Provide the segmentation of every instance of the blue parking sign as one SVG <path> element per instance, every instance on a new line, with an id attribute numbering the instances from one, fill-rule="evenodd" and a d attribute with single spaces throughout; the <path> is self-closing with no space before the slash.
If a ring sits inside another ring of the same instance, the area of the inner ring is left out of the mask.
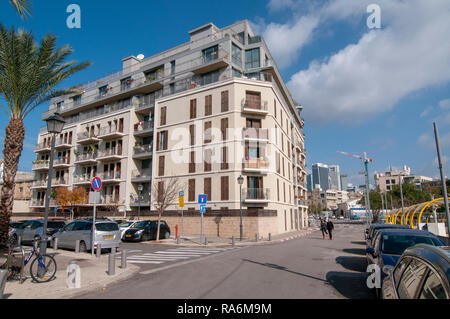
<path id="1" fill-rule="evenodd" d="M 199 195 L 198 199 L 198 203 L 201 204 L 207 204 L 207 195 L 202 194 L 200 195 Z"/>
<path id="2" fill-rule="evenodd" d="M 206 205 L 202 204 L 201 206 L 200 204 L 200 213 L 206 213 Z"/>

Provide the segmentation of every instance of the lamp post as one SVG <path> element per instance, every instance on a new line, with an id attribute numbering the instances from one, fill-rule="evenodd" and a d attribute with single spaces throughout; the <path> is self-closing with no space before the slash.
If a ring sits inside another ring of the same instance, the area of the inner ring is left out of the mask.
<path id="1" fill-rule="evenodd" d="M 52 134 L 51 148 L 51 152 L 50 156 L 48 176 L 47 186 L 45 207 L 44 218 L 43 231 L 40 246 L 40 253 L 45 256 L 48 241 L 47 234 L 48 217 L 50 205 L 51 184 L 52 180 L 53 170 L 54 152 L 56 136 L 57 134 L 61 133 L 65 123 L 65 121 L 57 112 L 55 114 L 46 119 L 47 125 L 47 129 L 48 133 Z"/>
<path id="2" fill-rule="evenodd" d="M 244 179 L 241 174 L 237 179 L 240 187 L 240 241 L 242 241 L 243 236 L 243 232 L 242 215 L 242 185 L 244 181 Z"/>
<path id="3" fill-rule="evenodd" d="M 138 186 L 138 193 L 139 191 L 138 198 L 138 220 L 140 220 L 140 206 L 142 194 L 143 186 L 144 185 L 140 184 Z"/>
<path id="4" fill-rule="evenodd" d="M 403 180 L 402 178 L 402 174 L 401 172 L 399 176 L 400 192 L 401 197 L 402 211 L 402 217 L 404 214 L 404 203 L 402 187 Z M 401 222 L 403 225 L 403 218 Z"/>

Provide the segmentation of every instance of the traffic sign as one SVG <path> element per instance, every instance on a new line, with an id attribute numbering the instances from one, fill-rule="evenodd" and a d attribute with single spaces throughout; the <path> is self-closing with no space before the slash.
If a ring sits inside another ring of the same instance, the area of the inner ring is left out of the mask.
<path id="1" fill-rule="evenodd" d="M 179 198 L 179 207 L 184 207 L 184 197 L 182 196 L 180 197 Z"/>
<path id="2" fill-rule="evenodd" d="M 200 195 L 199 195 L 198 199 L 198 203 L 201 204 L 207 204 L 207 195 L 202 194 Z"/>
<path id="3" fill-rule="evenodd" d="M 98 177 L 94 177 L 96 178 L 93 178 L 91 185 L 94 190 L 96 191 L 100 190 L 102 186 L 102 182 L 100 178 Z"/>
<path id="4" fill-rule="evenodd" d="M 183 197 L 184 195 L 184 191 L 180 191 L 179 193 L 179 197 Z"/>
<path id="5" fill-rule="evenodd" d="M 206 213 L 206 205 L 202 204 L 200 206 L 200 213 Z"/>

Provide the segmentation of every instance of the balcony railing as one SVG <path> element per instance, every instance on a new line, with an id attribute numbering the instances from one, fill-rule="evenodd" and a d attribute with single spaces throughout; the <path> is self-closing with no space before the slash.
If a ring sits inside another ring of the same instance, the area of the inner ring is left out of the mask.
<path id="1" fill-rule="evenodd" d="M 88 174 L 81 174 L 83 175 L 76 176 L 74 177 L 73 182 L 74 183 L 91 183 L 92 179 L 97 176 L 86 175 Z"/>
<path id="2" fill-rule="evenodd" d="M 113 126 L 109 127 L 102 127 L 98 136 L 101 137 L 107 136 L 110 135 L 115 135 L 117 134 L 122 135 L 123 133 L 123 127 L 116 127 Z"/>
<path id="3" fill-rule="evenodd" d="M 62 138 L 58 138 L 55 142 L 55 147 L 66 146 L 70 147 L 72 145 L 72 141 L 67 139 Z"/>
<path id="4" fill-rule="evenodd" d="M 40 143 L 36 145 L 35 150 L 36 151 L 50 151 L 51 149 L 51 145 L 48 143 Z"/>
<path id="5" fill-rule="evenodd" d="M 308 206 L 307 201 L 308 200 L 301 199 L 296 200 L 298 201 L 298 205 L 301 206 Z"/>
<path id="6" fill-rule="evenodd" d="M 102 195 L 100 198 L 100 204 L 105 205 L 119 205 L 123 204 L 123 199 L 122 201 L 117 197 L 116 197 L 113 195 Z"/>
<path id="7" fill-rule="evenodd" d="M 132 173 L 132 179 L 141 181 L 142 180 L 150 180 L 152 176 L 152 170 L 151 168 L 149 169 L 133 170 Z"/>
<path id="8" fill-rule="evenodd" d="M 151 144 L 146 144 L 148 145 L 144 145 L 136 146 L 134 148 L 134 155 L 139 155 L 148 153 L 152 153 L 153 149 L 153 145 Z"/>
<path id="9" fill-rule="evenodd" d="M 105 172 L 101 174 L 102 181 L 103 180 L 120 180 L 121 178 L 121 172 L 119 171 L 108 171 L 110 172 Z"/>
<path id="10" fill-rule="evenodd" d="M 259 139 L 268 140 L 268 129 L 262 128 L 245 128 L 243 129 L 244 139 Z"/>
<path id="11" fill-rule="evenodd" d="M 40 160 L 33 162 L 33 166 L 32 168 L 33 170 L 42 169 L 48 169 L 49 167 L 49 161 L 47 160 Z"/>
<path id="12" fill-rule="evenodd" d="M 53 165 L 56 166 L 70 165 L 70 157 L 63 157 L 61 158 L 55 158 L 54 163 Z"/>
<path id="13" fill-rule="evenodd" d="M 270 189 L 266 188 L 247 188 L 242 190 L 242 194 L 243 200 L 258 200 L 269 201 Z"/>
<path id="14" fill-rule="evenodd" d="M 32 199 L 30 202 L 30 207 L 45 207 L 45 199 Z M 56 200 L 52 199 L 50 201 L 50 207 L 57 207 L 57 203 Z"/>
<path id="15" fill-rule="evenodd" d="M 134 125 L 134 132 L 136 133 L 140 133 L 148 131 L 152 131 L 154 128 L 154 121 L 143 121 Z"/>
<path id="16" fill-rule="evenodd" d="M 63 185 L 65 185 L 63 186 L 68 185 L 68 179 L 66 178 L 56 178 L 52 180 L 52 184 L 53 188 L 55 186 Z"/>
<path id="17" fill-rule="evenodd" d="M 120 148 L 112 148 L 108 149 L 100 151 L 99 152 L 98 158 L 112 157 L 117 156 L 122 156 L 122 149 Z"/>
<path id="18" fill-rule="evenodd" d="M 97 134 L 85 131 L 77 134 L 77 139 L 79 143 L 79 141 L 88 140 L 98 140 L 97 135 Z"/>
<path id="19" fill-rule="evenodd" d="M 88 153 L 84 153 L 76 155 L 76 159 L 75 162 L 92 161 L 96 161 L 97 157 L 98 157 L 98 153 L 96 152 L 86 152 Z"/>
<path id="20" fill-rule="evenodd" d="M 244 159 L 243 164 L 243 168 L 246 169 L 268 169 L 270 164 L 269 160 L 266 158 L 256 158 L 252 159 L 250 158 L 248 159 Z"/>
<path id="21" fill-rule="evenodd" d="M 47 179 L 43 179 L 41 180 L 37 180 L 32 183 L 32 187 L 34 188 L 41 187 L 46 187 L 47 185 Z"/>
<path id="22" fill-rule="evenodd" d="M 268 102 L 266 101 L 251 101 L 244 98 L 241 102 L 242 111 L 262 112 L 267 113 L 268 111 Z"/>

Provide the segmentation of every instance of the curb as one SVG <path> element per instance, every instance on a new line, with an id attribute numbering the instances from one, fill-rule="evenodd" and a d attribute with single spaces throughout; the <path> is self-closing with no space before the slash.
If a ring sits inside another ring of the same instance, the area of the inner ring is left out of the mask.
<path id="1" fill-rule="evenodd" d="M 320 230 L 318 229 L 312 229 L 307 232 L 303 234 L 298 234 L 300 235 L 293 236 L 279 240 L 279 242 L 284 242 L 294 239 L 301 238 L 305 237 L 309 235 L 315 231 Z"/>

